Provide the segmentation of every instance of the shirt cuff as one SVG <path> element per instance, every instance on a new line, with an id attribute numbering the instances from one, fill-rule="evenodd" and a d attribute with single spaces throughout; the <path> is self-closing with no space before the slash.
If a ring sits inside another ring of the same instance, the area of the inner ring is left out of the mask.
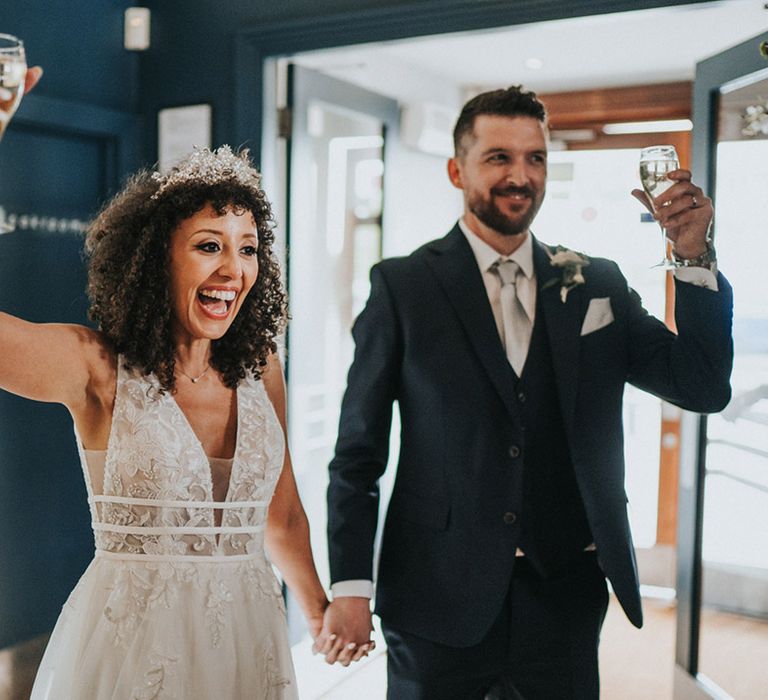
<path id="1" fill-rule="evenodd" d="M 676 279 L 680 281 L 709 289 L 713 291 L 718 291 L 718 287 L 716 275 L 716 271 L 703 267 L 681 267 L 674 270 L 674 275 Z"/>
<path id="2" fill-rule="evenodd" d="M 374 587 L 372 581 L 368 580 L 347 580 L 334 583 L 331 586 L 331 593 L 334 599 L 341 597 L 361 597 L 370 599 L 373 598 Z"/>

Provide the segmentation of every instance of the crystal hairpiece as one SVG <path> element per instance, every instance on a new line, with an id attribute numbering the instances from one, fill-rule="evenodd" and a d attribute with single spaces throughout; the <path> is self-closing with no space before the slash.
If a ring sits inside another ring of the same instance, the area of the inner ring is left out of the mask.
<path id="1" fill-rule="evenodd" d="M 259 189 L 261 177 L 257 170 L 252 166 L 248 157 L 248 150 L 244 149 L 235 155 L 229 145 L 224 145 L 213 151 L 207 148 L 196 147 L 191 155 L 165 174 L 158 172 L 153 173 L 152 179 L 160 183 L 158 190 L 152 195 L 151 199 L 157 199 L 167 190 L 180 184 L 197 183 L 211 185 L 227 181 L 233 181 L 252 189 Z"/>

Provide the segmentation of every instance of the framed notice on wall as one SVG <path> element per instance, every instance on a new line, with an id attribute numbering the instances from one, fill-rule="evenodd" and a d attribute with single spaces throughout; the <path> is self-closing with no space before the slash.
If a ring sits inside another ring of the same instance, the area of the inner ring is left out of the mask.
<path id="1" fill-rule="evenodd" d="M 207 104 L 169 108 L 158 111 L 158 160 L 160 172 L 165 171 L 174 165 L 192 151 L 195 146 L 211 148 L 211 105 Z"/>

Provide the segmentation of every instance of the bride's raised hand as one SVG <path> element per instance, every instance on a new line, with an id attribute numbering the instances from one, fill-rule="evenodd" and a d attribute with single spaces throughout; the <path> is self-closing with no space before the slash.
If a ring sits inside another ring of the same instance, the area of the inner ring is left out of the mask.
<path id="1" fill-rule="evenodd" d="M 43 74 L 43 69 L 39 66 L 29 67 L 26 73 L 24 93 L 26 94 L 31 91 L 41 78 Z"/>

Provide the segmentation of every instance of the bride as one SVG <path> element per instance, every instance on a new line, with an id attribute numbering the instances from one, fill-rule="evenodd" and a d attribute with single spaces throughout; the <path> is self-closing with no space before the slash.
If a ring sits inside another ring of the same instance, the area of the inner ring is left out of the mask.
<path id="1" fill-rule="evenodd" d="M 64 606 L 39 669 L 32 695 L 33 699 L 178 698 L 297 698 L 280 586 L 270 565 L 273 561 L 302 608 L 317 649 L 348 661 L 368 653 L 368 646 L 341 650 L 322 621 L 328 602 L 312 560 L 307 519 L 300 502 L 285 441 L 285 387 L 274 340 L 284 326 L 286 301 L 273 251 L 272 215 L 257 174 L 245 155 L 226 148 L 198 150 L 167 174 L 140 171 L 102 211 L 86 232 L 91 313 L 100 330 L 67 324 L 33 324 L 0 312 L 0 388 L 31 399 L 65 404 L 72 416 L 89 499 L 96 546 L 95 557 Z"/>

